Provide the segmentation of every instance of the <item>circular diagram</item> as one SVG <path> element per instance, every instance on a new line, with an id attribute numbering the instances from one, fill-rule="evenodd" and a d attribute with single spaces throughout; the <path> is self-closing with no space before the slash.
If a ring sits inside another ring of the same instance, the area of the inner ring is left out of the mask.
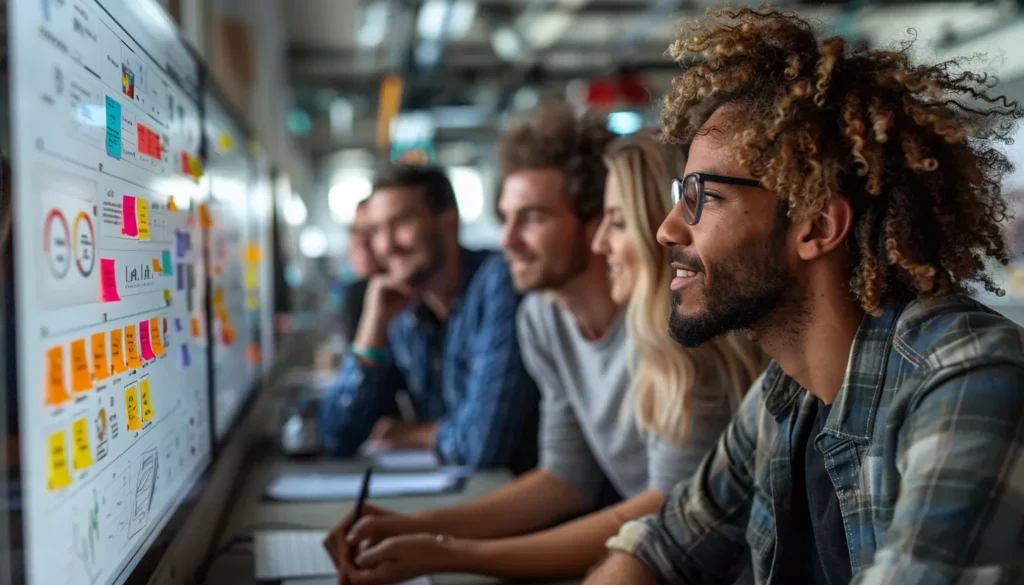
<path id="1" fill-rule="evenodd" d="M 47 256 L 49 268 L 56 278 L 61 279 L 66 276 L 70 268 L 71 260 L 71 253 L 69 243 L 69 229 L 65 218 L 59 210 L 53 209 L 47 215 L 44 227 L 44 251 Z"/>
<path id="2" fill-rule="evenodd" d="M 86 278 L 90 276 L 95 266 L 95 245 L 94 232 L 91 220 L 86 212 L 80 212 L 76 217 L 73 230 L 73 251 L 75 258 L 77 268 L 81 275 Z"/>

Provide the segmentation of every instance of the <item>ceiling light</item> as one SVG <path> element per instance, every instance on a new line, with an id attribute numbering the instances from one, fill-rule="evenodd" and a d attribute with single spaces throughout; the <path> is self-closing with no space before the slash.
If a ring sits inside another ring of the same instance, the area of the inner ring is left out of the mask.
<path id="1" fill-rule="evenodd" d="M 296 226 L 302 225 L 307 220 L 307 209 L 301 197 L 293 193 L 292 196 L 284 201 L 283 208 L 283 215 L 285 220 L 289 225 Z"/>
<path id="2" fill-rule="evenodd" d="M 449 0 L 428 0 L 422 4 L 418 15 L 417 24 L 417 32 L 421 38 L 429 40 L 439 40 L 444 36 L 445 30 L 445 23 L 448 16 L 449 8 Z"/>
<path id="3" fill-rule="evenodd" d="M 357 32 L 356 41 L 358 46 L 362 47 L 371 48 L 379 46 L 383 41 L 387 30 L 388 10 L 388 3 L 385 1 L 379 1 L 369 4 L 364 10 L 362 23 Z"/>
<path id="4" fill-rule="evenodd" d="M 522 57 L 523 49 L 523 42 L 521 37 L 513 28 L 505 26 L 497 28 L 491 35 L 491 40 L 492 48 L 497 56 L 506 61 L 517 61 Z"/>
<path id="5" fill-rule="evenodd" d="M 622 135 L 631 134 L 636 132 L 642 128 L 643 124 L 642 116 L 639 113 L 630 111 L 620 111 L 609 114 L 607 121 L 608 129 L 617 134 Z"/>
<path id="6" fill-rule="evenodd" d="M 336 222 L 347 225 L 353 222 L 358 204 L 370 196 L 372 189 L 372 183 L 367 176 L 359 174 L 348 174 L 341 177 L 330 189 L 328 195 L 328 203 L 332 217 Z"/>
<path id="7" fill-rule="evenodd" d="M 319 258 L 325 255 L 329 246 L 329 241 L 324 231 L 317 226 L 307 226 L 299 233 L 298 245 L 300 253 L 307 258 Z"/>
<path id="8" fill-rule="evenodd" d="M 475 221 L 482 215 L 484 204 L 484 192 L 483 185 L 479 171 L 472 167 L 452 167 L 449 172 L 449 176 L 456 198 L 461 218 L 468 223 Z"/>

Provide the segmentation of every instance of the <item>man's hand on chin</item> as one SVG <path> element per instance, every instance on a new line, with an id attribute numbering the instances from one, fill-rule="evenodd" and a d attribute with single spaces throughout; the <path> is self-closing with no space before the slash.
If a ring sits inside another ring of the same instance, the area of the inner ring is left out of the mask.
<path id="1" fill-rule="evenodd" d="M 658 580 L 648 568 L 635 558 L 624 553 L 613 552 L 599 565 L 590 573 L 584 581 L 584 585 L 620 585 L 626 583 L 633 585 L 658 585 Z"/>
<path id="2" fill-rule="evenodd" d="M 437 422 L 407 422 L 392 418 L 385 417 L 377 421 L 367 441 L 364 451 L 368 453 L 381 452 L 402 449 L 429 449 L 433 447 L 436 432 Z"/>

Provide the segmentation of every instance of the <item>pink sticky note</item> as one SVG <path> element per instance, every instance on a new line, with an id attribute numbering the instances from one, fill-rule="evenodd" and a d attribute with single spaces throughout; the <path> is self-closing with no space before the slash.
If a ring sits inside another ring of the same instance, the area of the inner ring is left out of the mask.
<path id="1" fill-rule="evenodd" d="M 136 206 L 136 198 L 128 195 L 124 195 L 122 205 L 122 219 L 121 234 L 133 237 L 138 237 L 138 228 Z"/>
<path id="2" fill-rule="evenodd" d="M 100 298 L 102 303 L 121 301 L 117 288 L 115 259 L 110 259 L 100 258 Z"/>
<path id="3" fill-rule="evenodd" d="M 148 320 L 145 320 L 139 323 L 139 337 L 141 348 L 141 354 L 143 359 L 147 361 L 157 358 L 153 350 L 151 342 L 150 324 Z"/>

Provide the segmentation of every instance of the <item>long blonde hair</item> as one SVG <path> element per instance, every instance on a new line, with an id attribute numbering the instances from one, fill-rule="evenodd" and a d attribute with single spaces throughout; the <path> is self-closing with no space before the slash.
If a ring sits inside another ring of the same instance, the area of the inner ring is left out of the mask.
<path id="1" fill-rule="evenodd" d="M 692 424 L 694 397 L 700 384 L 714 384 L 713 393 L 725 391 L 729 407 L 734 412 L 750 385 L 763 369 L 764 362 L 761 352 L 744 335 L 735 333 L 712 341 L 693 349 L 684 348 L 671 339 L 667 330 L 671 301 L 669 286 L 672 276 L 666 250 L 658 244 L 655 237 L 660 224 L 670 211 L 670 184 L 683 168 L 682 156 L 671 153 L 650 130 L 612 141 L 605 151 L 605 162 L 621 194 L 621 210 L 639 261 L 637 279 L 627 309 L 627 326 L 636 352 L 629 395 L 634 400 L 637 423 L 643 428 L 661 437 L 677 443 L 685 442 Z"/>

